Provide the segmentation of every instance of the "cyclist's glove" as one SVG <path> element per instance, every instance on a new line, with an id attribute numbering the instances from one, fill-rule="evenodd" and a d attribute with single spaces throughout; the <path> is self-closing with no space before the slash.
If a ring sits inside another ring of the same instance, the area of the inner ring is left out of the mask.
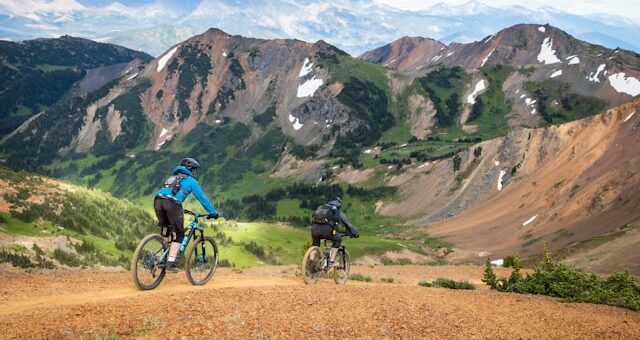
<path id="1" fill-rule="evenodd" d="M 360 236 L 359 232 L 357 230 L 353 232 L 352 231 L 351 236 L 353 238 L 359 238 Z"/>
<path id="2" fill-rule="evenodd" d="M 220 215 L 216 213 L 217 214 L 209 214 L 207 217 L 207 219 L 217 219 L 221 216 Z"/>

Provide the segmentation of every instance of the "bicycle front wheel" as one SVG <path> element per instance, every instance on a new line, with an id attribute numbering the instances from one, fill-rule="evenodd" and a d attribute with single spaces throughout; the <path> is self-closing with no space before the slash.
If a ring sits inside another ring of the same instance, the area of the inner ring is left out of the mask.
<path id="1" fill-rule="evenodd" d="M 187 279 L 194 285 L 202 285 L 208 282 L 213 276 L 217 268 L 219 255 L 217 245 L 214 239 L 209 236 L 199 236 L 193 243 L 187 252 L 185 268 Z"/>
<path id="2" fill-rule="evenodd" d="M 335 260 L 339 265 L 339 267 L 334 267 L 334 282 L 339 285 L 345 285 L 349 277 L 350 269 L 350 256 L 346 249 L 339 250 Z"/>
<path id="3" fill-rule="evenodd" d="M 301 270 L 304 281 L 307 284 L 315 284 L 321 276 L 322 270 L 320 267 L 322 256 L 319 247 L 313 246 L 308 249 L 303 258 Z"/>
<path id="4" fill-rule="evenodd" d="M 161 235 L 156 234 L 152 234 L 145 237 L 138 245 L 133 255 L 131 263 L 131 273 L 134 282 L 139 289 L 146 290 L 150 290 L 156 288 L 161 282 L 165 275 L 165 270 L 164 266 L 159 266 L 159 262 L 166 251 L 168 246 L 165 240 Z"/>

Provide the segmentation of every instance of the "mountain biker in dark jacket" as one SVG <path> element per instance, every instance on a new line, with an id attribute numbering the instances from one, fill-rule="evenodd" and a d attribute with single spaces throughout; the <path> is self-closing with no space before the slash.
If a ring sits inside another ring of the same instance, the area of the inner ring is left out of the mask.
<path id="1" fill-rule="evenodd" d="M 329 219 L 326 223 L 317 223 L 314 216 L 314 222 L 311 229 L 312 243 L 313 246 L 320 246 L 320 241 L 323 239 L 332 240 L 332 246 L 330 253 L 329 265 L 334 266 L 336 256 L 341 243 L 342 234 L 336 231 L 335 227 L 340 223 L 344 226 L 352 237 L 359 238 L 359 231 L 352 225 L 344 214 L 339 210 L 342 203 L 341 197 L 337 197 L 327 203 L 333 212 L 333 219 Z"/>
<path id="2" fill-rule="evenodd" d="M 219 214 L 209 200 L 194 176 L 200 165 L 194 158 L 185 158 L 172 171 L 173 176 L 169 177 L 165 182 L 162 188 L 156 193 L 154 201 L 154 209 L 159 222 L 157 223 L 161 227 L 173 227 L 173 235 L 167 262 L 165 271 L 174 272 L 180 271 L 176 266 L 176 257 L 185 233 L 183 211 L 182 203 L 192 192 L 197 199 L 208 213 L 208 218 L 218 218 Z"/>

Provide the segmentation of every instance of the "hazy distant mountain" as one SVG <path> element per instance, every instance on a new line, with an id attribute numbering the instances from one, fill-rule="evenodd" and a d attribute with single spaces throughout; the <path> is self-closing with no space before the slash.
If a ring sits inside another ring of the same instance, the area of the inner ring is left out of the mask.
<path id="1" fill-rule="evenodd" d="M 519 6 L 496 8 L 475 1 L 453 7 L 443 3 L 419 12 L 405 11 L 374 3 L 352 0 L 333 3 L 262 1 L 184 1 L 173 3 L 162 2 L 128 7 L 119 3 L 97 8 L 83 5 L 73 0 L 56 0 L 41 4 L 31 1 L 9 2 L 0 4 L 0 39 L 16 40 L 39 37 L 48 37 L 70 34 L 119 44 L 156 55 L 193 34 L 202 32 L 211 27 L 218 27 L 230 33 L 263 38 L 292 38 L 310 41 L 324 40 L 355 56 L 403 36 L 421 36 L 436 39 L 448 44 L 452 42 L 469 42 L 480 39 L 505 27 L 520 23 L 547 23 L 559 27 L 578 38 L 598 43 L 610 48 L 620 47 L 640 52 L 640 47 L 636 37 L 640 35 L 640 26 L 628 20 L 611 16 L 588 17 L 571 14 L 548 7 L 535 11 Z"/>

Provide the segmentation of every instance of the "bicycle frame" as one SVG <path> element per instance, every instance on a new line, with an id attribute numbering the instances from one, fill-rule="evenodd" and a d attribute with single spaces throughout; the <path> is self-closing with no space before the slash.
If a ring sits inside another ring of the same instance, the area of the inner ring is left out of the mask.
<path id="1" fill-rule="evenodd" d="M 194 220 L 186 227 L 185 231 L 185 235 L 181 244 L 178 252 L 178 256 L 176 260 L 183 254 L 190 241 L 199 230 L 200 232 L 200 236 L 204 238 L 204 229 L 200 225 L 198 219 L 206 216 L 196 213 L 194 213 L 188 210 L 185 210 L 185 213 L 189 214 L 194 216 Z M 160 264 L 161 263 L 165 262 L 168 257 L 170 247 L 168 247 L 163 253 L 159 260 Z"/>

